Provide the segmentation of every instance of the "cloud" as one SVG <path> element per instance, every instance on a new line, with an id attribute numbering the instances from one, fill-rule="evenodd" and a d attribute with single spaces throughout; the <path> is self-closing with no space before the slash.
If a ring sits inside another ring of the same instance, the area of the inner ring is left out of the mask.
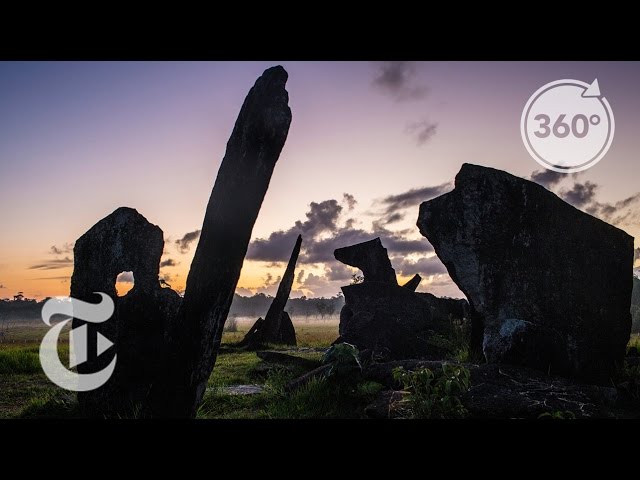
<path id="1" fill-rule="evenodd" d="M 163 260 L 160 264 L 160 268 L 167 267 L 174 267 L 178 265 L 179 263 L 180 262 L 176 262 L 174 259 L 168 258 L 169 259 Z"/>
<path id="2" fill-rule="evenodd" d="M 248 297 L 250 297 L 254 295 L 254 292 L 251 290 L 247 288 L 241 287 L 237 287 L 235 293 L 241 296 Z"/>
<path id="3" fill-rule="evenodd" d="M 335 262 L 337 263 L 325 268 L 325 276 L 326 280 L 331 281 L 338 281 L 347 282 L 351 280 L 354 273 L 358 272 L 358 269 L 353 268 L 344 264 Z"/>
<path id="4" fill-rule="evenodd" d="M 571 189 L 563 189 L 560 193 L 560 195 L 564 200 L 578 208 L 582 208 L 591 203 L 594 199 L 599 185 L 589 181 L 583 183 L 575 182 Z"/>
<path id="5" fill-rule="evenodd" d="M 117 277 L 116 282 L 123 283 L 134 283 L 134 276 L 132 272 L 121 272 Z"/>
<path id="6" fill-rule="evenodd" d="M 181 254 L 185 254 L 190 250 L 191 244 L 199 238 L 202 230 L 196 230 L 191 232 L 186 233 L 182 238 L 175 240 L 175 244 L 178 250 Z"/>
<path id="7" fill-rule="evenodd" d="M 395 257 L 391 258 L 392 265 L 393 265 L 398 273 L 404 276 L 412 276 L 417 273 L 424 277 L 435 275 L 446 274 L 448 273 L 444 264 L 440 261 L 438 257 L 434 255 L 435 256 L 421 258 L 415 261 L 409 260 L 403 257 Z"/>
<path id="8" fill-rule="evenodd" d="M 411 189 L 400 194 L 390 195 L 377 202 L 385 207 L 385 215 L 389 215 L 408 208 L 416 206 L 425 201 L 432 199 L 445 193 L 453 187 L 449 181 L 440 185 L 434 186 L 429 186 Z"/>
<path id="9" fill-rule="evenodd" d="M 396 101 L 418 100 L 423 98 L 428 94 L 428 87 L 416 83 L 416 75 L 414 63 L 405 61 L 390 61 L 381 63 L 372 84 L 382 92 L 390 96 Z"/>
<path id="10" fill-rule="evenodd" d="M 70 276 L 54 276 L 52 277 L 44 277 L 32 278 L 29 280 L 69 280 L 70 278 Z"/>
<path id="11" fill-rule="evenodd" d="M 30 266 L 28 269 L 49 270 L 59 269 L 68 267 L 73 265 L 73 260 L 67 256 L 67 257 L 61 259 L 45 260 L 41 263 Z"/>
<path id="12" fill-rule="evenodd" d="M 344 193 L 343 196 L 343 202 L 347 204 L 348 208 L 349 211 L 353 210 L 355 206 L 357 203 L 357 201 L 354 196 L 348 193 Z"/>
<path id="13" fill-rule="evenodd" d="M 380 237 L 383 244 L 390 252 L 398 254 L 419 253 L 424 254 L 434 250 L 425 238 L 414 239 L 408 238 L 415 230 L 392 231 L 387 228 L 385 220 L 374 220 L 371 231 L 353 227 L 354 219 L 349 219 L 341 223 L 342 206 L 335 200 L 327 200 L 319 203 L 311 202 L 305 221 L 296 221 L 290 229 L 272 232 L 267 238 L 257 238 L 250 244 L 247 255 L 248 260 L 272 262 L 283 262 L 288 259 L 298 234 L 303 234 L 303 239 L 299 264 L 310 264 L 335 262 L 333 254 L 335 249 Z M 445 189 L 441 186 L 414 190 L 399 195 L 387 197 L 380 202 L 385 207 L 381 215 L 395 214 L 398 210 L 415 205 L 436 195 Z"/>
<path id="14" fill-rule="evenodd" d="M 61 247 L 57 247 L 56 245 L 51 246 L 50 249 L 49 253 L 56 255 L 69 254 L 73 252 L 73 248 L 75 244 L 66 242 Z"/>
<path id="15" fill-rule="evenodd" d="M 297 277 L 296 276 L 296 281 L 298 284 L 302 284 L 303 282 L 305 271 L 304 269 L 303 269 L 299 271 Z"/>
<path id="16" fill-rule="evenodd" d="M 569 189 L 565 188 L 559 192 L 559 196 L 572 205 L 604 221 L 617 226 L 634 225 L 640 222 L 640 212 L 637 204 L 640 203 L 640 192 L 634 194 L 622 200 L 613 203 L 599 202 L 596 198 L 599 185 L 590 181 L 583 182 L 574 182 L 573 186 Z"/>
<path id="17" fill-rule="evenodd" d="M 636 266 L 636 263 L 640 268 L 640 247 L 634 250 L 634 266 Z"/>
<path id="18" fill-rule="evenodd" d="M 0 284 L 0 289 L 5 289 L 8 287 L 6 287 L 2 284 Z"/>
<path id="19" fill-rule="evenodd" d="M 405 129 L 405 133 L 414 137 L 415 142 L 419 146 L 425 145 L 425 144 L 434 137 L 437 132 L 438 124 L 434 122 L 430 122 L 426 120 L 421 120 L 423 121 L 409 123 Z"/>

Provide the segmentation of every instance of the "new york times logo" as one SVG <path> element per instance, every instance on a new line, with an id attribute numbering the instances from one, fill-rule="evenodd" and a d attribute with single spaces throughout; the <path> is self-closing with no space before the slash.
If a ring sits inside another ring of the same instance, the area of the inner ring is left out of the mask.
<path id="1" fill-rule="evenodd" d="M 112 360 L 107 367 L 97 372 L 86 374 L 79 374 L 69 369 L 81 364 L 88 360 L 88 329 L 86 324 L 71 330 L 69 336 L 70 347 L 69 352 L 69 368 L 62 363 L 58 354 L 58 339 L 63 328 L 73 318 L 69 318 L 52 326 L 51 319 L 54 315 L 63 315 L 77 318 L 90 323 L 102 323 L 110 319 L 114 312 L 114 302 L 107 294 L 100 292 L 94 292 L 102 297 L 101 302 L 97 304 L 88 303 L 71 297 L 60 297 L 48 300 L 43 307 L 41 315 L 45 324 L 51 327 L 44 337 L 41 343 L 39 352 L 40 362 L 45 373 L 50 380 L 62 388 L 73 391 L 82 392 L 97 389 L 106 383 L 113 373 L 116 364 L 117 354 Z M 99 356 L 114 345 L 111 341 L 97 331 L 97 355 Z"/>

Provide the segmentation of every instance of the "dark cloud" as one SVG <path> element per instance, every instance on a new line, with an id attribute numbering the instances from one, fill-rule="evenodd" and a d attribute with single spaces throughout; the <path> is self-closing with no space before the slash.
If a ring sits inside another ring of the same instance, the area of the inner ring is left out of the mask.
<path id="1" fill-rule="evenodd" d="M 6 289 L 6 287 L 2 284 L 0 284 L 0 289 Z"/>
<path id="2" fill-rule="evenodd" d="M 347 219 L 342 225 L 340 221 L 343 208 L 336 200 L 328 200 L 320 203 L 312 202 L 306 215 L 307 221 L 296 221 L 292 228 L 271 233 L 268 238 L 258 238 L 250 244 L 247 255 L 248 260 L 272 262 L 283 262 L 288 259 L 298 234 L 304 235 L 299 263 L 304 264 L 334 262 L 333 251 L 338 248 L 370 240 L 378 236 L 391 253 L 427 253 L 434 250 L 425 239 L 407 239 L 415 230 L 392 231 L 386 228 L 383 220 L 374 221 L 372 230 L 368 231 L 361 228 L 353 228 L 354 219 Z M 393 214 L 403 206 L 411 206 L 429 198 L 437 193 L 439 187 L 433 187 L 437 190 L 421 189 L 422 196 L 413 192 L 391 197 L 382 201 L 386 208 L 382 215 Z"/>
<path id="3" fill-rule="evenodd" d="M 302 270 L 299 271 L 297 276 L 296 279 L 296 280 L 298 284 L 302 284 L 304 277 L 305 272 L 303 268 Z"/>
<path id="4" fill-rule="evenodd" d="M 56 255 L 69 254 L 73 252 L 74 243 L 67 243 L 69 242 L 65 243 L 60 247 L 59 247 L 55 245 L 51 246 L 50 249 L 49 253 Z"/>
<path id="5" fill-rule="evenodd" d="M 134 277 L 133 272 L 122 272 L 117 276 L 116 281 L 116 282 L 123 283 L 134 283 Z"/>
<path id="6" fill-rule="evenodd" d="M 173 259 L 169 258 L 165 260 L 163 260 L 160 264 L 160 268 L 167 267 L 174 267 L 180 264 Z"/>
<path id="7" fill-rule="evenodd" d="M 640 192 L 615 203 L 602 203 L 595 201 L 590 205 L 585 208 L 587 212 L 607 222 L 618 226 L 635 224 L 640 222 L 640 213 L 636 205 L 640 200 Z"/>
<path id="8" fill-rule="evenodd" d="M 377 202 L 385 207 L 384 215 L 391 215 L 402 210 L 416 206 L 425 201 L 432 199 L 445 193 L 452 188 L 452 184 L 449 182 L 434 186 L 430 186 L 412 189 L 397 195 L 390 195 Z"/>
<path id="9" fill-rule="evenodd" d="M 336 261 L 329 267 L 325 267 L 325 276 L 326 280 L 331 281 L 338 281 L 347 282 L 351 280 L 354 273 L 358 271 L 358 270 L 343 264 Z"/>
<path id="10" fill-rule="evenodd" d="M 430 122 L 426 120 L 418 122 L 413 122 L 407 125 L 405 132 L 413 137 L 417 145 L 420 146 L 425 145 L 437 132 L 438 124 L 434 122 Z"/>
<path id="11" fill-rule="evenodd" d="M 593 202 L 597 191 L 600 186 L 590 181 L 587 181 L 583 183 L 575 182 L 571 189 L 565 189 L 560 192 L 560 195 L 563 199 L 577 208 L 582 208 Z"/>
<path id="12" fill-rule="evenodd" d="M 418 100 L 423 98 L 428 94 L 428 87 L 416 83 L 416 75 L 415 68 L 412 62 L 400 61 L 391 61 L 381 63 L 372 84 L 384 93 L 389 95 L 397 101 Z"/>
<path id="13" fill-rule="evenodd" d="M 191 232 L 186 233 L 183 237 L 175 241 L 175 245 L 180 253 L 183 254 L 187 253 L 190 249 L 192 243 L 197 240 L 200 236 L 201 230 L 196 230 Z"/>
<path id="14" fill-rule="evenodd" d="M 424 257 L 415 261 L 409 260 L 403 257 L 393 257 L 391 260 L 394 267 L 398 273 L 404 276 L 412 276 L 417 273 L 424 277 L 434 275 L 447 274 L 446 268 L 436 255 L 428 258 Z"/>
<path id="15" fill-rule="evenodd" d="M 73 261 L 70 257 L 66 257 L 62 259 L 46 260 L 41 263 L 28 267 L 28 269 L 49 270 L 59 269 L 68 267 L 73 265 Z"/>
<path id="16" fill-rule="evenodd" d="M 634 250 L 634 264 L 635 266 L 636 262 L 640 262 L 640 247 Z"/>
<path id="17" fill-rule="evenodd" d="M 354 196 L 348 193 L 344 193 L 343 195 L 343 199 L 344 203 L 346 203 L 348 207 L 348 210 L 352 211 L 357 203 L 357 201 Z"/>

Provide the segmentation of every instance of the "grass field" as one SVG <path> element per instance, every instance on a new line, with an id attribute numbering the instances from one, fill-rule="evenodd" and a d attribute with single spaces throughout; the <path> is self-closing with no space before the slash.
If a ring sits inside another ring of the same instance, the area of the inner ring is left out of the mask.
<path id="1" fill-rule="evenodd" d="M 209 419 L 314 418 L 361 418 L 365 405 L 374 399 L 381 386 L 370 382 L 360 383 L 346 390 L 325 381 L 313 381 L 293 394 L 284 394 L 285 383 L 306 371 L 298 367 L 284 367 L 263 362 L 255 353 L 236 349 L 232 345 L 242 338 L 251 325 L 250 321 L 239 321 L 238 332 L 224 332 L 222 346 L 203 401 L 196 417 Z M 48 380 L 41 369 L 38 354 L 40 341 L 47 330 L 47 326 L 35 324 L 16 326 L 0 345 L 0 418 L 71 418 L 81 416 L 74 394 L 61 389 Z M 338 336 L 338 322 L 335 318 L 330 321 L 313 320 L 295 322 L 298 346 L 293 348 L 273 346 L 269 348 L 309 359 L 319 366 L 322 354 Z M 259 385 L 264 389 L 260 394 L 238 395 L 229 393 L 228 387 L 237 385 Z M 60 338 L 59 353 L 63 361 L 68 355 L 68 330 Z M 633 335 L 628 345 L 640 347 L 640 335 Z"/>
<path id="2" fill-rule="evenodd" d="M 49 327 L 36 323 L 13 326 L 0 344 L 0 418 L 65 417 L 75 417 L 79 415 L 75 395 L 56 386 L 42 372 L 38 355 L 40 342 Z M 209 388 L 198 416 L 202 418 L 267 418 L 275 415 L 266 411 L 268 404 L 276 398 L 277 382 L 281 384 L 293 376 L 305 372 L 298 369 L 287 371 L 271 368 L 258 358 L 255 352 L 247 352 L 234 349 L 231 345 L 242 338 L 251 325 L 250 319 L 240 319 L 237 332 L 224 332 L 223 344 L 209 382 Z M 338 337 L 338 326 L 337 317 L 326 321 L 313 319 L 294 321 L 299 345 L 295 348 L 286 348 L 275 346 L 271 348 L 320 362 L 321 354 Z M 246 384 L 268 385 L 264 393 L 244 396 L 224 394 L 225 387 Z M 65 327 L 59 343 L 60 359 L 68 358 L 68 327 Z"/>

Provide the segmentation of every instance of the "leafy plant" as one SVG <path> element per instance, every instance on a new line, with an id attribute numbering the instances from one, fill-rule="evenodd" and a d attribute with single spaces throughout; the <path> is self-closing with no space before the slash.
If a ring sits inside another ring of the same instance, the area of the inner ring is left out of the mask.
<path id="1" fill-rule="evenodd" d="M 574 413 L 570 411 L 558 411 L 560 410 L 552 412 L 545 412 L 541 414 L 536 418 L 541 419 L 551 419 L 555 420 L 559 419 L 563 420 L 564 419 L 575 419 L 576 417 Z"/>
<path id="2" fill-rule="evenodd" d="M 435 373 L 428 368 L 412 371 L 406 371 L 403 367 L 398 367 L 392 371 L 394 379 L 402 383 L 405 390 L 410 393 L 408 401 L 409 405 L 408 414 L 414 418 L 434 418 L 438 419 L 449 418 L 464 418 L 468 413 L 462 403 L 461 396 L 470 389 L 470 372 L 465 366 L 443 363 L 440 371 Z"/>
<path id="3" fill-rule="evenodd" d="M 322 357 L 322 363 L 326 365 L 332 365 L 327 373 L 327 377 L 336 376 L 340 377 L 353 371 L 354 367 L 362 368 L 359 357 L 359 351 L 357 347 L 348 343 L 342 343 L 331 346 Z"/>

